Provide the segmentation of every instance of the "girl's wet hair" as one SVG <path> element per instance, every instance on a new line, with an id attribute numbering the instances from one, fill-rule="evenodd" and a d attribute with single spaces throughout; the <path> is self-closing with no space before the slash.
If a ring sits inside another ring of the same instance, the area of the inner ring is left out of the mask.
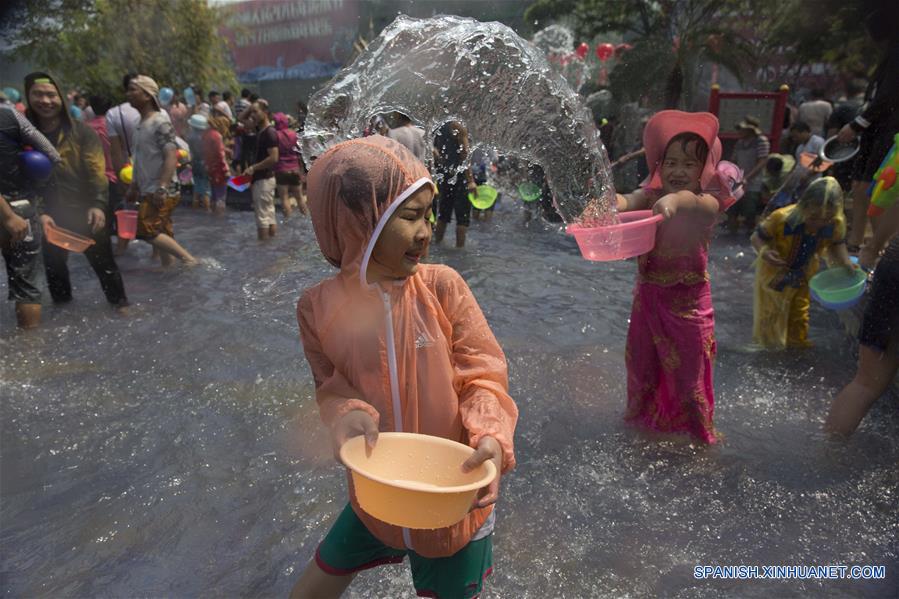
<path id="1" fill-rule="evenodd" d="M 663 161 L 669 149 L 674 143 L 679 143 L 684 153 L 689 156 L 688 147 L 692 142 L 695 148 L 693 157 L 704 165 L 708 156 L 709 150 L 707 143 L 702 137 L 695 133 L 689 132 L 683 132 L 671 138 L 666 146 L 662 159 Z"/>
<path id="2" fill-rule="evenodd" d="M 371 202 L 372 196 L 372 188 L 371 184 L 370 173 L 361 168 L 350 167 L 345 170 L 340 178 L 341 186 L 338 197 L 352 210 L 357 213 L 362 214 L 366 204 Z M 376 197 L 380 194 L 375 193 Z"/>
<path id="3" fill-rule="evenodd" d="M 335 179 L 332 184 L 339 184 L 340 188 L 336 196 L 356 214 L 365 214 L 365 206 L 373 204 L 381 205 L 390 203 L 402 188 L 401 174 L 397 173 L 392 176 L 388 173 L 382 172 L 374 173 L 369 169 L 362 166 L 350 165 L 341 172 L 338 183 Z"/>
<path id="4" fill-rule="evenodd" d="M 797 202 L 796 207 L 787 218 L 791 225 L 795 225 L 803 221 L 810 210 L 816 210 L 833 211 L 835 218 L 843 219 L 843 191 L 838 181 L 832 177 L 824 177 L 811 183 L 802 194 Z"/>

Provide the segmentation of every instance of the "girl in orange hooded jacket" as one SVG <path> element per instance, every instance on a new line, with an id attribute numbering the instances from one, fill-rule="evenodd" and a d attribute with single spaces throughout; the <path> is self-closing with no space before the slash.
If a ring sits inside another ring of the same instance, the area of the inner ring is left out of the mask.
<path id="1" fill-rule="evenodd" d="M 419 264 L 426 255 L 432 231 L 428 220 L 435 187 L 425 167 L 401 144 L 380 135 L 339 143 L 317 159 L 307 178 L 310 217 L 324 257 L 341 272 L 305 291 L 298 303 L 298 321 L 305 354 L 313 373 L 321 416 L 331 432 L 336 450 L 350 437 L 363 435 L 373 447 L 379 431 L 401 431 L 433 435 L 468 444 L 477 450 L 462 467 L 467 470 L 491 459 L 503 475 L 514 467 L 513 435 L 519 411 L 509 394 L 505 357 L 468 286 L 457 272 L 447 266 Z M 345 508 L 293 589 L 292 597 L 340 596 L 358 571 L 409 557 L 417 594 L 435 597 L 476 597 L 492 567 L 493 504 L 498 497 L 499 477 L 482 492 L 466 518 L 451 527 L 433 530 L 409 530 L 390 525 L 366 514 L 359 505 L 348 476 L 350 505 Z"/>

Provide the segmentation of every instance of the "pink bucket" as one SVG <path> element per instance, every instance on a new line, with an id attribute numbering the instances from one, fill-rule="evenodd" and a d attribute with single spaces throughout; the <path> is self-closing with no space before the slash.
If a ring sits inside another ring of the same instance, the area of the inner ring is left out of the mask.
<path id="1" fill-rule="evenodd" d="M 136 237 L 137 225 L 138 211 L 134 210 L 117 210 L 115 213 L 117 220 L 117 234 L 120 239 L 133 239 Z"/>
<path id="2" fill-rule="evenodd" d="M 566 232 L 575 237 L 583 257 L 592 261 L 606 261 L 621 260 L 645 254 L 654 248 L 657 225 L 664 218 L 660 215 L 654 215 L 648 210 L 618 213 L 620 224 L 597 227 L 586 227 L 574 224 L 567 227 Z"/>

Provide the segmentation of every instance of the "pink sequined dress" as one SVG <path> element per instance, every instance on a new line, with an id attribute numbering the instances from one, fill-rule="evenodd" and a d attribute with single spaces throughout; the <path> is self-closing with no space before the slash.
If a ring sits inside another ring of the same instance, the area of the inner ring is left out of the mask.
<path id="1" fill-rule="evenodd" d="M 715 217 L 692 212 L 681 212 L 658 227 L 655 249 L 638 259 L 639 273 L 635 289 L 626 352 L 628 402 L 625 418 L 628 422 L 659 432 L 670 433 L 687 433 L 701 442 L 713 443 L 717 440 L 713 422 L 714 399 L 713 366 L 716 349 L 714 333 L 714 318 L 707 267 L 709 244 Z"/>

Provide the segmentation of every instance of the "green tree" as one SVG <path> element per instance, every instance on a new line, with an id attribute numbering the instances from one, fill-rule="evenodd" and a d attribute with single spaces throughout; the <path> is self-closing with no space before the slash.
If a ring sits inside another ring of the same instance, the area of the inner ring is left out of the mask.
<path id="1" fill-rule="evenodd" d="M 560 15 L 571 15 L 578 39 L 591 40 L 610 32 L 622 33 L 634 47 L 617 62 L 610 79 L 610 87 L 617 98 L 630 99 L 646 95 L 657 105 L 674 109 L 690 103 L 689 93 L 693 88 L 699 66 L 708 60 L 724 66 L 739 78 L 752 63 L 753 54 L 750 42 L 740 31 L 741 21 L 733 17 L 746 10 L 749 0 L 577 0 L 537 0 L 526 10 L 525 19 L 541 28 Z"/>
<path id="2" fill-rule="evenodd" d="M 866 76 L 879 60 L 881 51 L 871 39 L 865 29 L 864 22 L 871 3 L 836 0 L 817 0 L 813 6 L 805 0 L 761 0 L 754 4 L 755 28 L 757 39 L 755 51 L 760 65 L 765 65 L 764 58 L 777 54 L 783 61 L 781 71 L 775 75 L 762 69 L 760 83 L 788 83 L 793 87 L 803 68 L 816 63 L 827 64 L 838 73 L 851 76 Z M 778 77 L 779 81 L 769 81 L 772 76 Z M 814 13 L 813 18 L 809 18 L 811 9 Z"/>
<path id="3" fill-rule="evenodd" d="M 224 14 L 203 0 L 50 0 L 46 2 L 23 3 L 13 12 L 15 27 L 4 36 L 15 46 L 15 53 L 50 70 L 66 84 L 121 98 L 121 78 L 124 73 L 134 71 L 152 76 L 160 85 L 181 89 L 193 83 L 207 90 L 212 86 L 236 88 L 237 82 L 226 43 L 218 32 Z"/>
<path id="4" fill-rule="evenodd" d="M 773 90 L 779 83 L 787 83 L 794 87 L 804 69 L 821 62 L 841 75 L 862 76 L 870 73 L 883 51 L 870 40 L 864 27 L 866 13 L 879 3 L 886 5 L 897 0 L 873 0 L 849 2 L 837 0 L 534 0 L 525 13 L 526 22 L 538 29 L 560 20 L 572 24 L 579 39 L 589 41 L 612 32 L 620 33 L 635 46 L 614 68 L 610 81 L 612 90 L 620 99 L 648 95 L 658 105 L 676 108 L 694 87 L 696 72 L 701 64 L 711 61 L 723 66 L 746 84 Z"/>

